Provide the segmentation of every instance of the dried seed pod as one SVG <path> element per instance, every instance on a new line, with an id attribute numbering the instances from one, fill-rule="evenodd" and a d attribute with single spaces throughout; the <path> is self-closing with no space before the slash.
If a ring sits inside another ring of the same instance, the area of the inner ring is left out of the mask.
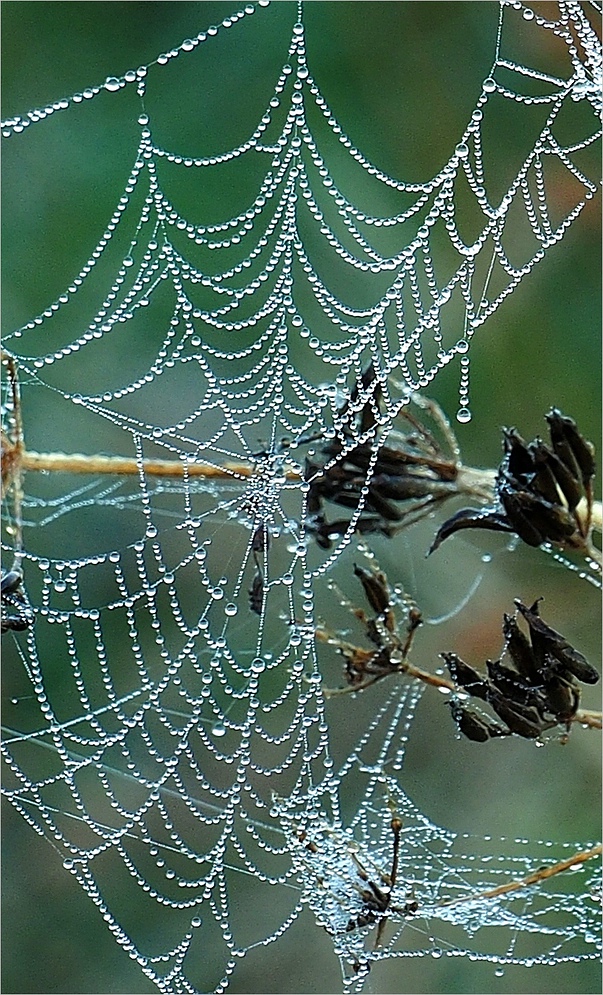
<path id="1" fill-rule="evenodd" d="M 503 617 L 503 631 L 511 659 L 519 674 L 533 684 L 538 684 L 539 676 L 538 664 L 529 640 L 519 628 L 515 617 L 505 613 Z"/>
<path id="2" fill-rule="evenodd" d="M 577 712 L 580 701 L 580 688 L 570 674 L 566 677 L 555 672 L 554 661 L 550 661 L 551 665 L 547 670 L 543 682 L 548 708 L 559 722 L 569 722 Z"/>
<path id="3" fill-rule="evenodd" d="M 546 700 L 539 688 L 524 679 L 515 671 L 505 666 L 498 661 L 487 660 L 486 664 L 488 675 L 492 684 L 503 697 L 510 702 L 531 708 L 535 708 L 542 720 L 545 711 L 546 711 Z"/>
<path id="4" fill-rule="evenodd" d="M 581 479 L 585 489 L 588 488 L 595 472 L 594 450 L 592 444 L 585 439 L 579 431 L 573 419 L 563 415 L 559 409 L 553 407 L 550 412 L 545 416 L 548 423 L 553 449 L 573 476 L 577 479 Z"/>
<path id="5" fill-rule="evenodd" d="M 565 506 L 551 503 L 539 495 L 517 487 L 517 481 L 505 474 L 499 476 L 497 486 L 498 494 L 512 528 L 527 545 L 537 546 L 546 541 L 560 542 L 570 538 L 576 530 L 576 523 Z"/>
<path id="6" fill-rule="evenodd" d="M 401 521 L 404 516 L 404 512 L 396 506 L 382 494 L 378 487 L 376 487 L 373 480 L 369 486 L 368 494 L 366 504 L 368 510 L 374 511 L 387 521 Z"/>
<path id="7" fill-rule="evenodd" d="M 510 532 L 514 531 L 509 521 L 503 514 L 492 509 L 482 510 L 471 508 L 464 508 L 449 518 L 440 526 L 432 544 L 427 553 L 428 556 L 435 551 L 445 540 L 459 530 L 469 528 L 483 528 L 491 530 Z"/>
<path id="8" fill-rule="evenodd" d="M 268 550 L 270 543 L 270 536 L 265 524 L 262 524 L 257 527 L 253 535 L 251 548 L 254 553 L 261 552 Z"/>
<path id="9" fill-rule="evenodd" d="M 600 678 L 597 671 L 564 637 L 549 626 L 541 619 L 538 613 L 538 602 L 529 609 L 516 598 L 515 604 L 528 624 L 530 631 L 530 636 L 534 649 L 538 648 L 537 656 L 541 659 L 548 655 L 553 657 L 564 668 L 581 682 L 589 684 L 596 684 Z"/>
<path id="10" fill-rule="evenodd" d="M 523 706 L 518 703 L 509 701 L 501 694 L 492 689 L 488 699 L 489 703 L 498 716 L 505 722 L 511 732 L 517 734 L 523 738 L 534 739 L 538 738 L 542 732 L 541 720 L 536 709 Z"/>
<path id="11" fill-rule="evenodd" d="M 34 613 L 23 589 L 23 575 L 21 571 L 13 567 L 10 571 L 2 570 L 1 579 L 1 619 L 0 630 L 2 634 L 11 631 L 17 632 L 26 630 L 34 624 Z"/>
<path id="12" fill-rule="evenodd" d="M 249 602 L 250 610 L 261 616 L 264 594 L 264 582 L 262 572 L 258 572 L 254 577 L 251 588 L 249 590 Z"/>
<path id="13" fill-rule="evenodd" d="M 499 725 L 463 706 L 453 699 L 448 702 L 452 712 L 453 718 L 459 730 L 466 738 L 475 742 L 485 742 L 492 738 L 509 735 L 509 732 Z"/>
<path id="14" fill-rule="evenodd" d="M 381 571 L 373 571 L 354 564 L 354 574 L 361 582 L 368 602 L 371 607 L 378 614 L 384 614 L 390 605 L 390 595 L 386 575 Z"/>
<path id="15" fill-rule="evenodd" d="M 546 675 L 543 681 L 546 698 L 549 709 L 559 722 L 569 722 L 573 717 L 578 709 L 580 698 L 580 689 L 576 682 L 570 677 L 567 679 L 555 672 L 555 661 L 548 659 L 549 665 L 546 669 Z"/>
<path id="16" fill-rule="evenodd" d="M 515 477 L 526 477 L 533 473 L 534 469 L 534 464 L 532 455 L 530 451 L 530 447 L 514 427 L 502 429 L 503 437 L 503 445 L 506 456 L 506 462 L 509 472 Z"/>
<path id="17" fill-rule="evenodd" d="M 577 480 L 558 456 L 539 440 L 531 444 L 534 458 L 535 470 L 534 486 L 542 494 L 545 499 L 554 504 L 559 502 L 559 490 L 562 494 L 569 510 L 573 511 L 581 499 L 582 493 L 581 480 Z"/>
<path id="18" fill-rule="evenodd" d="M 443 653 L 439 655 L 444 659 L 454 683 L 468 691 L 472 696 L 487 700 L 489 691 L 487 681 L 473 668 L 467 664 L 459 657 L 453 653 Z"/>
<path id="19" fill-rule="evenodd" d="M 350 644 L 341 644 L 338 649 L 346 659 L 346 666 L 345 671 L 347 683 L 353 687 L 369 683 L 394 673 L 399 670 L 399 664 L 391 659 L 391 651 L 390 647 L 384 647 L 377 651 L 368 651 Z"/>

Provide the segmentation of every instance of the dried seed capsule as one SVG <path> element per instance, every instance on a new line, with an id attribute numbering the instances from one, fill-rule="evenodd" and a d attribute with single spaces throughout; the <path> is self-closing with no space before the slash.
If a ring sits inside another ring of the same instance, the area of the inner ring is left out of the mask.
<path id="1" fill-rule="evenodd" d="M 448 702 L 451 708 L 454 721 L 462 735 L 475 742 L 485 742 L 491 738 L 509 735 L 507 730 L 483 716 L 479 716 L 474 712 L 466 708 L 456 701 L 452 700 Z"/>
<path id="2" fill-rule="evenodd" d="M 393 503 L 383 496 L 379 489 L 371 482 L 366 502 L 367 509 L 375 512 L 381 516 L 385 521 L 400 521 L 403 517 L 404 512 L 397 508 Z"/>
<path id="3" fill-rule="evenodd" d="M 493 690 L 489 697 L 489 703 L 498 716 L 503 720 L 512 732 L 524 738 L 534 739 L 540 737 L 542 730 L 541 720 L 535 708 L 528 708 L 515 702 L 511 702 Z"/>
<path id="4" fill-rule="evenodd" d="M 536 709 L 541 719 L 546 709 L 546 700 L 539 687 L 535 687 L 510 668 L 503 665 L 498 661 L 487 660 L 486 664 L 490 680 L 495 688 L 508 702 Z"/>
<path id="5" fill-rule="evenodd" d="M 583 683 L 596 684 L 600 678 L 597 671 L 564 637 L 549 626 L 541 619 L 538 613 L 538 602 L 529 609 L 516 598 L 515 604 L 527 622 L 530 630 L 530 637 L 537 656 L 544 662 L 545 655 L 550 655 L 570 673 Z"/>
<path id="6" fill-rule="evenodd" d="M 533 547 L 537 547 L 543 542 L 545 537 L 543 533 L 525 512 L 528 506 L 530 492 L 518 490 L 513 478 L 501 479 L 500 473 L 497 482 L 497 492 L 506 514 L 506 518 L 512 530 L 527 544 Z"/>
<path id="7" fill-rule="evenodd" d="M 6 572 L 3 568 L 1 578 L 1 621 L 0 630 L 2 634 L 11 631 L 15 632 L 24 631 L 31 627 L 34 622 L 34 613 L 22 587 L 23 581 L 23 576 L 20 570 L 14 569 Z"/>
<path id="8" fill-rule="evenodd" d="M 479 673 L 454 653 L 443 653 L 439 655 L 445 660 L 452 679 L 458 686 L 463 688 L 469 692 L 472 696 L 487 700 L 489 691 L 487 683 Z"/>
<path id="9" fill-rule="evenodd" d="M 376 488 L 383 497 L 398 501 L 405 501 L 423 497 L 443 498 L 456 493 L 455 483 L 448 481 L 441 481 L 415 470 L 411 467 L 405 473 L 393 474 L 379 473 L 372 478 L 371 486 Z"/>
<path id="10" fill-rule="evenodd" d="M 560 542 L 572 536 L 576 529 L 575 521 L 566 508 L 557 504 L 552 504 L 539 496 L 526 490 L 516 489 L 512 480 L 508 478 L 498 485 L 498 493 L 512 528 L 527 545 L 536 546 L 547 540 L 555 542 Z"/>
<path id="11" fill-rule="evenodd" d="M 555 662 L 549 659 L 550 665 L 547 669 L 544 681 L 544 691 L 549 709 L 559 722 L 569 722 L 578 709 L 580 698 L 580 688 L 571 677 L 567 680 L 561 675 L 554 672 Z"/>
<path id="12" fill-rule="evenodd" d="M 268 550 L 270 543 L 270 537 L 265 524 L 262 524 L 257 527 L 253 535 L 251 548 L 254 553 L 264 551 L 264 549 Z"/>
<path id="13" fill-rule="evenodd" d="M 381 571 L 373 571 L 354 564 L 354 573 L 360 580 L 364 589 L 365 595 L 370 605 L 377 614 L 383 614 L 389 606 L 390 602 L 390 595 L 386 575 Z"/>
<path id="14" fill-rule="evenodd" d="M 459 530 L 469 528 L 482 528 L 499 531 L 512 532 L 513 528 L 507 519 L 503 514 L 492 509 L 479 511 L 481 510 L 473 508 L 464 508 L 449 518 L 441 525 L 426 555 L 431 555 L 445 540 Z"/>
<path id="15" fill-rule="evenodd" d="M 251 588 L 249 590 L 249 602 L 250 610 L 261 616 L 262 610 L 264 591 L 264 583 L 262 574 L 259 571 L 254 577 Z"/>
<path id="16" fill-rule="evenodd" d="M 578 430 L 576 424 L 572 418 L 563 415 L 559 409 L 553 407 L 550 412 L 545 416 L 548 423 L 553 449 L 575 478 L 581 479 L 584 487 L 588 487 L 595 472 L 595 464 L 592 444 L 586 440 Z"/>
<path id="17" fill-rule="evenodd" d="M 521 675 L 533 684 L 537 684 L 539 679 L 538 665 L 530 642 L 519 628 L 514 616 L 506 614 L 503 617 L 503 631 L 507 644 L 508 651 L 517 670 Z"/>
<path id="18" fill-rule="evenodd" d="M 533 473 L 534 469 L 533 457 L 529 446 L 513 426 L 512 428 L 503 428 L 503 443 L 506 456 L 506 462 L 509 472 L 515 477 L 526 477 Z"/>
<path id="19" fill-rule="evenodd" d="M 578 504 L 582 496 L 582 490 L 581 481 L 575 478 L 560 458 L 539 440 L 533 444 L 536 472 L 534 480 L 534 486 L 550 503 L 560 504 L 560 490 L 569 509 L 572 512 Z"/>

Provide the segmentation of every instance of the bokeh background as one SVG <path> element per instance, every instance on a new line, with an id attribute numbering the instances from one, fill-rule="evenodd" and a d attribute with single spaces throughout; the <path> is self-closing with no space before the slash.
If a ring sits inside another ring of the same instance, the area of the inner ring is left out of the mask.
<path id="1" fill-rule="evenodd" d="M 461 135 L 492 63 L 498 14 L 498 3 L 318 3 L 305 4 L 309 63 L 327 101 L 356 146 L 385 171 L 406 180 L 425 180 L 437 173 Z M 472 422 L 457 429 L 466 463 L 496 467 L 500 457 L 500 426 L 514 424 L 527 439 L 544 431 L 543 415 L 553 403 L 572 416 L 600 452 L 600 207 L 596 200 L 476 336 L 472 351 Z M 122 190 L 136 150 L 138 105 L 129 91 L 86 101 L 7 141 L 3 159 L 3 329 L 12 330 L 39 312 L 69 284 L 98 240 Z M 568 746 L 535 750 L 529 743 L 512 741 L 490 750 L 454 741 L 453 729 L 442 729 L 440 703 L 425 697 L 414 725 L 402 784 L 431 820 L 459 832 L 582 841 L 600 835 L 600 741 L 597 733 L 575 729 Z M 230 3 L 10 2 L 2 3 L 2 117 L 22 113 L 148 62 L 238 8 Z M 92 905 L 52 852 L 7 805 L 3 815 L 2 991 L 10 993 L 154 991 L 110 936 Z M 426 532 L 400 537 L 398 548 L 379 547 L 380 563 L 420 600 L 422 592 L 435 599 L 431 614 L 445 614 L 464 597 L 478 569 L 484 574 L 472 600 L 443 627 L 430 627 L 422 647 L 427 658 L 450 648 L 477 665 L 501 652 L 500 620 L 514 599 L 545 595 L 550 621 L 598 666 L 600 653 L 599 593 L 539 551 L 505 552 L 497 536 L 479 535 L 440 553 L 440 568 L 423 566 Z M 252 16 L 216 44 L 203 46 L 203 59 L 157 75 L 149 90 L 149 107 L 159 136 L 217 152 L 245 135 L 260 116 L 283 61 L 297 5 L 284 1 Z M 599 968 L 591 964 L 508 970 L 497 979 L 490 965 L 432 960 L 396 962 L 373 990 L 393 992 L 599 992 Z M 235 991 L 338 991 L 340 973 L 326 937 L 310 930 L 281 944 L 281 969 L 251 971 Z M 23 391 L 29 448 L 85 450 L 78 425 L 51 418 L 35 391 Z M 431 393 L 451 415 L 458 406 L 458 369 L 452 364 L 436 378 Z M 515 156 L 526 140 L 521 126 L 509 121 L 496 156 Z M 583 161 L 592 178 L 598 165 L 594 149 Z M 481 564 L 482 552 L 493 553 L 491 564 Z M 583 704 L 597 708 L 596 693 Z"/>

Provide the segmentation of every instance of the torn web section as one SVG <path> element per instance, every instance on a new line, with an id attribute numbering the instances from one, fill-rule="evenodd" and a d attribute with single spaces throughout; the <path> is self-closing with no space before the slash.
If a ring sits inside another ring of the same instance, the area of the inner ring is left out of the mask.
<path id="1" fill-rule="evenodd" d="M 370 971 L 371 984 L 386 985 L 399 975 L 398 960 L 419 957 L 463 957 L 493 965 L 495 976 L 502 977 L 512 965 L 524 966 L 572 964 L 580 960 L 600 958 L 600 867 L 579 860 L 559 874 L 546 878 L 546 872 L 561 862 L 569 865 L 583 845 L 458 835 L 430 822 L 401 790 L 396 780 L 382 773 L 375 777 L 355 817 L 349 823 L 333 815 L 332 801 L 323 796 L 297 814 L 283 808 L 293 859 L 302 888 L 302 901 L 314 912 L 318 925 L 328 933 L 341 964 L 345 991 L 363 991 Z"/>

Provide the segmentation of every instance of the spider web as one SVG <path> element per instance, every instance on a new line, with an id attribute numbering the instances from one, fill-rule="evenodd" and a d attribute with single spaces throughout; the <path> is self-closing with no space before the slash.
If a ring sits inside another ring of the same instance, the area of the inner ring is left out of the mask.
<path id="1" fill-rule="evenodd" d="M 595 892 L 586 870 L 493 900 L 479 894 L 565 857 L 584 845 L 466 839 L 425 819 L 400 787 L 400 770 L 420 691 L 404 684 L 374 695 L 369 710 L 346 698 L 344 711 L 324 694 L 326 664 L 314 637 L 318 620 L 342 615 L 339 596 L 327 580 L 334 568 L 371 553 L 353 539 L 381 447 L 395 429 L 413 391 L 423 390 L 452 362 L 460 366 L 458 421 L 470 421 L 469 351 L 473 336 L 576 220 L 597 189 L 582 163 L 599 133 L 601 48 L 584 4 L 558 4 L 553 17 L 528 6 L 501 3 L 492 63 L 466 127 L 436 175 L 427 182 L 400 182 L 367 159 L 337 121 L 313 76 L 300 7 L 280 72 L 260 117 L 237 146 L 207 155 L 190 139 L 176 146 L 161 138 L 152 108 L 164 75 L 185 60 L 197 59 L 227 32 L 244 44 L 246 23 L 269 15 L 262 3 L 247 6 L 142 67 L 2 124 L 3 137 L 19 142 L 42 122 L 77 105 L 136 90 L 139 143 L 112 218 L 77 276 L 44 310 L 4 338 L 18 360 L 24 398 L 39 393 L 56 424 L 76 419 L 88 452 L 110 451 L 136 460 L 138 476 L 27 477 L 23 505 L 25 582 L 36 625 L 10 643 L 5 673 L 11 699 L 5 713 L 3 794 L 36 832 L 48 839 L 123 948 L 160 991 L 223 991 L 253 957 L 266 957 L 310 912 L 334 944 L 347 990 L 361 990 L 368 975 L 401 957 L 452 955 L 503 964 L 557 964 L 596 956 Z M 365 485 L 343 528 L 335 529 L 325 550 L 315 542 L 307 468 L 324 440 L 336 440 L 344 456 L 360 443 L 371 445 Z M 356 857 L 372 877 L 389 873 L 394 812 L 402 821 L 401 862 L 385 928 L 362 922 Z M 519 117 L 531 136 L 523 155 L 496 168 L 492 151 L 501 107 Z M 145 460 L 180 461 L 180 479 L 155 476 Z M 368 427 L 360 420 L 377 382 L 385 400 Z M 251 193 L 242 206 L 226 200 L 244 173 Z M 534 64 L 515 53 L 521 27 Z M 555 73 L 547 63 L 547 45 L 555 51 Z M 2 550 L 13 555 L 10 530 Z"/>

